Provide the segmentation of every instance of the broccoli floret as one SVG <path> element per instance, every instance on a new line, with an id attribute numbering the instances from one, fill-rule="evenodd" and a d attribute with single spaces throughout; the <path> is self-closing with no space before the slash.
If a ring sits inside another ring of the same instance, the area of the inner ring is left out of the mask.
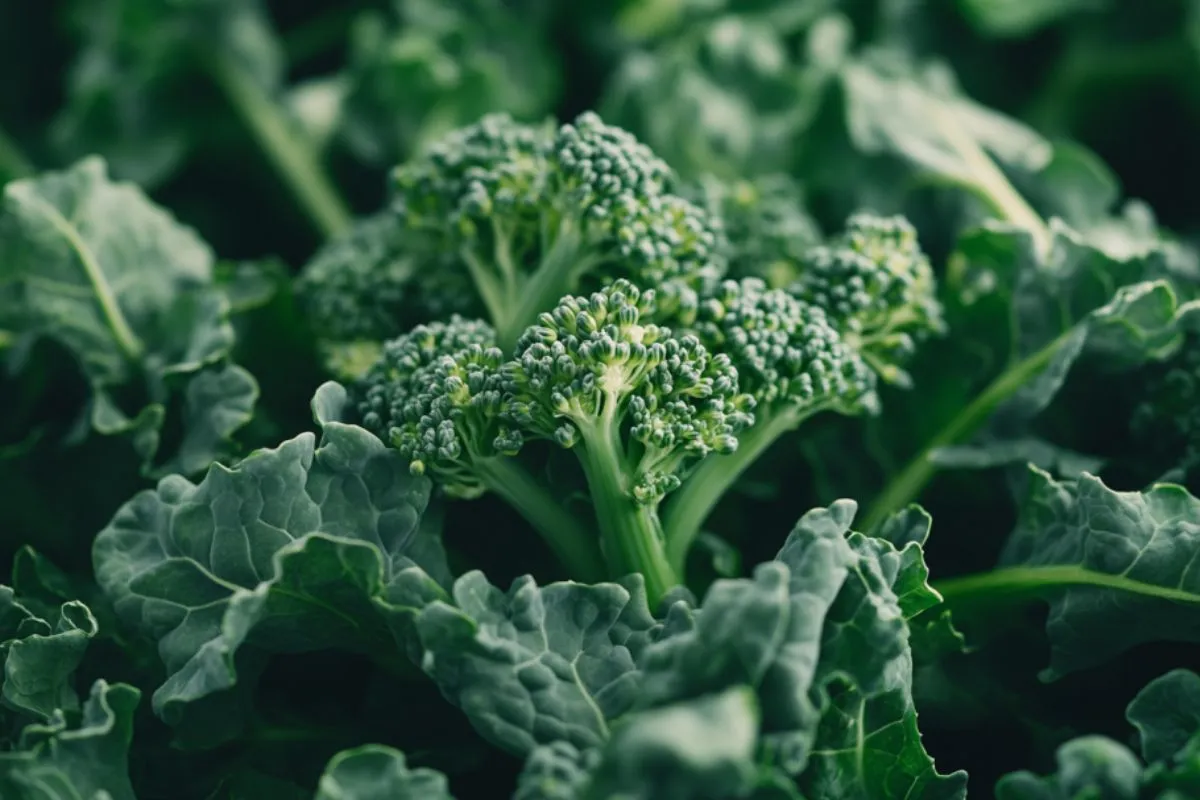
<path id="1" fill-rule="evenodd" d="M 409 461 L 413 473 L 430 475 L 449 496 L 468 499 L 493 491 L 524 515 L 573 574 L 582 579 L 599 579 L 599 555 L 591 534 L 513 458 L 524 444 L 522 435 L 505 418 L 510 401 L 502 385 L 503 354 L 495 345 L 495 332 L 487 323 L 455 316 L 448 323 L 438 322 L 422 325 L 384 345 L 382 356 L 357 385 L 358 412 L 362 425 L 399 450 Z"/>
<path id="2" fill-rule="evenodd" d="M 1146 383 L 1143 400 L 1134 411 L 1131 427 L 1134 436 L 1152 467 L 1165 471 L 1160 480 L 1188 483 L 1200 465 L 1200 335 L 1189 334 L 1182 349 L 1164 365 L 1157 368 Z"/>
<path id="3" fill-rule="evenodd" d="M 626 131 L 604 124 L 594 113 L 584 113 L 573 123 L 557 127 L 521 124 L 504 114 L 492 114 L 443 138 L 421 156 L 398 168 L 393 179 L 406 224 L 430 237 L 435 248 L 452 253 L 471 278 L 504 348 L 512 347 L 526 326 L 565 294 L 626 277 L 648 287 L 672 280 L 692 281 L 719 268 L 717 253 L 720 227 L 703 210 L 667 190 L 669 167 Z"/>
<path id="4" fill-rule="evenodd" d="M 328 242 L 304 267 L 296 283 L 296 291 L 327 368 L 339 378 L 355 379 L 379 357 L 383 342 L 401 334 L 412 325 L 457 314 L 474 314 L 476 302 L 466 276 L 446 265 L 438 265 L 433 255 L 414 251 L 411 237 L 394 213 L 384 212 L 362 219 L 349 232 Z"/>
<path id="5" fill-rule="evenodd" d="M 779 174 L 744 180 L 725 182 L 710 176 L 701 179 L 688 193 L 712 214 L 722 219 L 725 236 L 728 277 L 738 279 L 746 277 L 761 277 L 772 288 L 787 287 L 798 278 L 800 265 L 809 250 L 821 241 L 820 229 L 807 211 L 800 185 L 790 176 Z"/>
<path id="6" fill-rule="evenodd" d="M 567 297 L 551 312 L 543 313 L 519 340 L 514 359 L 505 366 L 505 385 L 513 400 L 513 420 L 526 432 L 575 449 L 587 479 L 607 561 L 617 575 L 637 570 L 645 575 L 650 595 L 659 597 L 679 582 L 667 558 L 657 508 L 664 495 L 679 487 L 684 471 L 711 453 L 730 453 L 737 449 L 737 433 L 751 422 L 752 398 L 738 390 L 738 375 L 727 355 L 710 353 L 695 335 L 674 336 L 670 330 L 647 321 L 654 311 L 654 291 L 640 291 L 628 281 L 619 280 L 589 297 Z"/>
<path id="7" fill-rule="evenodd" d="M 741 281 L 723 280 L 695 298 L 675 296 L 672 312 L 709 350 L 727 356 L 738 374 L 740 388 L 754 399 L 753 424 L 738 434 L 739 446 L 731 455 L 704 461 L 690 474 L 666 507 L 664 525 L 671 561 L 678 570 L 709 512 L 735 481 L 778 438 L 822 410 L 851 415 L 877 410 L 876 376 L 860 355 L 842 339 L 822 309 L 802 301 L 782 289 L 769 289 L 760 279 L 748 278 Z"/>
<path id="8" fill-rule="evenodd" d="M 472 499 L 487 490 L 477 471 L 475 462 L 483 458 L 517 454 L 522 444 L 520 436 L 507 428 L 500 418 L 501 396 L 498 380 L 503 354 L 495 345 L 495 332 L 485 323 L 456 316 L 447 323 L 438 322 L 418 326 L 409 333 L 386 343 L 382 356 L 365 377 L 360 409 L 363 426 L 394 445 L 409 461 L 414 475 L 433 471 L 448 495 Z"/>
<path id="9" fill-rule="evenodd" d="M 915 229 L 902 217 L 881 217 L 863 213 L 851 216 L 842 235 L 828 245 L 812 248 L 803 263 L 801 276 L 790 289 L 796 296 L 825 310 L 846 341 L 863 355 L 884 381 L 904 387 L 911 385 L 911 378 L 901 365 L 912 356 L 918 341 L 945 328 L 932 267 L 919 246 Z"/>

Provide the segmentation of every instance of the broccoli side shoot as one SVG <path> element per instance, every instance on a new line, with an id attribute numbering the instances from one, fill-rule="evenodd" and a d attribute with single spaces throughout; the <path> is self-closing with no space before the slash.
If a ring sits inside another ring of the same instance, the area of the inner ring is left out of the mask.
<path id="1" fill-rule="evenodd" d="M 628 281 L 620 280 L 587 297 L 565 297 L 553 311 L 542 313 L 519 341 L 514 359 L 505 366 L 505 387 L 513 399 L 512 418 L 527 436 L 547 438 L 575 451 L 584 470 L 595 509 L 604 555 L 614 575 L 643 572 L 651 598 L 658 598 L 680 581 L 667 559 L 657 509 L 662 497 L 678 487 L 687 469 L 711 454 L 733 453 L 738 447 L 737 433 L 750 423 L 753 399 L 739 390 L 738 375 L 727 355 L 710 353 L 695 335 L 674 336 L 670 330 L 647 321 L 654 311 L 654 291 L 640 291 Z"/>
<path id="2" fill-rule="evenodd" d="M 915 229 L 902 217 L 880 217 L 860 212 L 848 219 L 845 231 L 829 245 L 812 248 L 803 262 L 801 275 L 790 289 L 796 296 L 825 310 L 848 343 L 863 355 L 884 381 L 908 388 L 912 380 L 902 365 L 914 354 L 917 342 L 929 335 L 942 332 L 945 326 L 932 267 L 919 246 Z"/>
<path id="3" fill-rule="evenodd" d="M 505 349 L 513 347 L 523 330 L 564 295 L 622 277 L 650 287 L 672 280 L 694 281 L 716 269 L 719 225 L 701 209 L 666 189 L 670 173 L 666 164 L 626 131 L 604 124 L 594 113 L 584 113 L 573 123 L 557 127 L 522 124 L 503 114 L 491 114 L 442 138 L 422 155 L 396 169 L 394 183 L 403 219 L 410 228 L 427 236 L 434 250 L 450 254 L 471 279 Z"/>
<path id="4" fill-rule="evenodd" d="M 809 250 L 821 241 L 820 229 L 807 210 L 800 185 L 787 174 L 765 175 L 751 180 L 727 182 L 708 176 L 699 180 L 689 193 L 712 214 L 722 220 L 725 236 L 725 256 L 729 278 L 759 277 L 773 289 L 791 285 L 799 277 L 799 267 Z"/>
<path id="5" fill-rule="evenodd" d="M 523 436 L 504 420 L 507 398 L 502 385 L 503 354 L 495 345 L 495 333 L 488 324 L 455 316 L 448 323 L 436 322 L 421 326 L 385 344 L 382 356 L 357 385 L 358 413 L 363 426 L 400 451 L 414 474 L 428 474 L 449 496 L 470 499 L 492 491 L 518 510 L 543 537 L 573 576 L 585 579 L 602 577 L 593 536 L 513 458 L 523 446 Z"/>
<path id="6" fill-rule="evenodd" d="M 687 297 L 673 309 L 681 324 L 697 336 L 705 348 L 728 358 L 738 374 L 740 388 L 754 399 L 753 424 L 739 434 L 739 447 L 728 455 L 703 461 L 684 481 L 681 489 L 670 499 L 663 517 L 669 554 L 675 569 L 682 569 L 687 552 L 711 510 L 742 473 L 778 439 L 810 417 L 824 411 L 853 415 L 877 410 L 876 376 L 858 352 L 843 340 L 822 309 L 802 301 L 782 289 L 768 289 L 760 279 L 722 280 L 694 299 Z"/>
<path id="7" fill-rule="evenodd" d="M 414 251 L 411 238 L 394 213 L 384 212 L 360 220 L 350 231 L 327 242 L 305 266 L 295 284 L 299 302 L 315 335 L 325 367 L 338 378 L 356 379 L 380 356 L 383 342 L 401 334 L 412 325 L 461 313 L 474 313 L 476 303 L 467 278 L 455 270 L 440 268 L 429 254 Z"/>

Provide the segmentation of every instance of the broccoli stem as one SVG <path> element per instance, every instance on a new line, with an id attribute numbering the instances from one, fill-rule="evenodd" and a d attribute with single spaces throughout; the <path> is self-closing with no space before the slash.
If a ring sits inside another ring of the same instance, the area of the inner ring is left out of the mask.
<path id="1" fill-rule="evenodd" d="M 497 316 L 494 320 L 499 347 L 506 352 L 510 352 L 526 328 L 535 322 L 538 314 L 551 308 L 565 295 L 572 290 L 576 276 L 588 266 L 590 259 L 580 254 L 583 247 L 583 234 L 578 222 L 568 217 L 559 223 L 554 241 L 532 274 L 519 289 L 516 302 L 507 313 Z"/>
<path id="2" fill-rule="evenodd" d="M 1076 328 L 1071 328 L 1038 351 L 1011 366 L 995 379 L 987 388 L 950 420 L 902 470 L 892 478 L 884 490 L 875 499 L 863 519 L 863 530 L 871 531 L 884 521 L 889 515 L 913 502 L 938 469 L 934 457 L 937 450 L 962 442 L 979 428 L 997 407 L 1045 370 L 1060 350 L 1076 333 Z"/>
<path id="3" fill-rule="evenodd" d="M 573 579 L 593 583 L 604 579 L 603 558 L 594 538 L 578 518 L 574 516 L 518 463 L 508 456 L 478 458 L 473 461 L 474 471 L 487 487 L 515 509 L 532 525 Z"/>
<path id="4" fill-rule="evenodd" d="M 280 176 L 288 186 L 306 214 L 325 237 L 332 237 L 348 229 L 352 221 L 352 215 L 322 167 L 317 154 L 307 139 L 293 125 L 264 89 L 241 68 L 227 52 L 217 47 L 204 47 L 200 56 L 215 81 L 251 131 Z"/>
<path id="5" fill-rule="evenodd" d="M 757 413 L 756 424 L 738 436 L 738 448 L 731 454 L 710 456 L 701 461 L 670 499 L 664 513 L 663 524 L 666 537 L 666 550 L 669 562 L 674 570 L 682 576 L 685 572 L 687 555 L 708 516 L 719 501 L 742 474 L 777 440 L 785 433 L 794 429 L 815 411 L 794 404 L 769 413 Z"/>
<path id="6" fill-rule="evenodd" d="M 649 602 L 654 605 L 671 589 L 680 584 L 677 575 L 667 559 L 661 525 L 654 507 L 638 503 L 634 500 L 627 484 L 628 473 L 620 450 L 617 427 L 610 415 L 605 415 L 593 426 L 580 426 L 582 445 L 579 454 L 592 498 L 601 535 L 601 547 L 612 578 L 617 578 L 636 572 L 644 576 Z"/>
<path id="7" fill-rule="evenodd" d="M 493 323 L 494 327 L 498 327 L 509 305 L 506 299 L 508 293 L 505 289 L 489 270 L 469 248 L 464 248 L 460 250 L 460 255 Z"/>

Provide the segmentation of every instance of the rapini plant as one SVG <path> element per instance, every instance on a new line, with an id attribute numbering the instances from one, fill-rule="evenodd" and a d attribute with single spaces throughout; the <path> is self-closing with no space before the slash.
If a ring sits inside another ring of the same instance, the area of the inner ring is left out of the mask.
<path id="1" fill-rule="evenodd" d="M 1200 796 L 1200 499 L 1200 283 L 1195 2 L 712 0 L 64 0 L 0 4 L 0 611 L 0 800 L 967 800 L 1186 800 Z"/>

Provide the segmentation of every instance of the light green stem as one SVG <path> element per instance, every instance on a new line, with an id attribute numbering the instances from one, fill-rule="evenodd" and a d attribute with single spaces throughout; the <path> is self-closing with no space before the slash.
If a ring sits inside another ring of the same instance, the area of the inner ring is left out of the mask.
<path id="1" fill-rule="evenodd" d="M 976 181 L 967 185 L 987 202 L 1000 217 L 1028 231 L 1033 239 L 1036 252 L 1043 256 L 1050 250 L 1051 234 L 1045 221 L 1016 190 L 988 154 L 971 136 L 967 134 L 951 115 L 943 111 L 939 113 L 940 128 L 946 139 L 970 167 Z"/>
<path id="2" fill-rule="evenodd" d="M 33 174 L 34 170 L 32 163 L 28 160 L 15 141 L 4 130 L 0 129 L 0 185 L 6 180 L 13 180 L 23 178 Z"/>
<path id="3" fill-rule="evenodd" d="M 668 561 L 679 575 L 685 574 L 686 558 L 705 521 L 721 498 L 743 473 L 776 441 L 785 433 L 794 429 L 809 415 L 796 406 L 789 406 L 774 413 L 758 415 L 754 426 L 738 436 L 738 447 L 733 453 L 725 455 L 710 455 L 698 464 L 679 489 L 671 495 L 663 517 Z"/>
<path id="4" fill-rule="evenodd" d="M 536 270 L 520 288 L 517 303 L 500 319 L 495 320 L 500 348 L 509 353 L 526 328 L 534 322 L 539 314 L 554 307 L 561 298 L 573 288 L 574 279 L 588 265 L 581 260 L 582 236 L 577 224 L 570 220 L 564 220 L 560 224 L 553 244 L 543 257 Z"/>
<path id="5" fill-rule="evenodd" d="M 477 459 L 473 462 L 476 472 L 490 489 L 521 514 L 535 529 L 566 569 L 573 579 L 586 582 L 597 582 L 604 579 L 604 561 L 595 538 L 583 523 L 565 509 L 560 499 L 552 496 L 518 463 L 511 458 L 500 456 Z"/>
<path id="6" fill-rule="evenodd" d="M 600 530 L 603 553 L 609 569 L 610 577 L 617 578 L 636 572 L 644 576 L 649 601 L 652 606 L 680 582 L 668 560 L 663 545 L 663 536 L 656 508 L 638 503 L 634 500 L 627 482 L 629 477 L 618 445 L 616 427 L 610 420 L 602 419 L 594 426 L 581 428 L 582 443 L 579 454 L 593 501 Z"/>
<path id="7" fill-rule="evenodd" d="M 1191 604 L 1200 604 L 1200 594 L 1173 587 L 1155 585 L 1134 580 L 1126 576 L 1098 572 L 1075 565 L 1042 566 L 1001 568 L 988 572 L 935 581 L 932 587 L 942 596 L 945 603 L 957 605 L 986 602 L 994 602 L 1004 599 L 1017 600 L 1067 586 L 1086 586 L 1110 589 L 1135 595 Z"/>
<path id="8" fill-rule="evenodd" d="M 495 327 L 499 327 L 501 319 L 507 314 L 506 292 L 485 264 L 468 248 L 463 248 L 460 252 L 460 256 L 465 264 L 477 291 Z"/>
<path id="9" fill-rule="evenodd" d="M 230 55 L 218 47 L 206 47 L 201 54 L 214 79 L 256 138 L 261 148 L 311 220 L 325 237 L 331 237 L 348 230 L 353 217 L 322 167 L 317 153 L 308 140 L 294 126 L 279 106 L 257 82 L 240 67 Z"/>
<path id="10" fill-rule="evenodd" d="M 864 530 L 871 530 L 881 523 L 891 514 L 914 501 L 937 470 L 932 456 L 938 449 L 961 443 L 984 423 L 997 407 L 1045 369 L 1072 335 L 1072 329 L 1062 335 L 1031 355 L 1011 366 L 994 380 L 988 387 L 944 426 L 900 472 L 894 476 L 881 494 L 876 497 L 862 521 Z"/>

